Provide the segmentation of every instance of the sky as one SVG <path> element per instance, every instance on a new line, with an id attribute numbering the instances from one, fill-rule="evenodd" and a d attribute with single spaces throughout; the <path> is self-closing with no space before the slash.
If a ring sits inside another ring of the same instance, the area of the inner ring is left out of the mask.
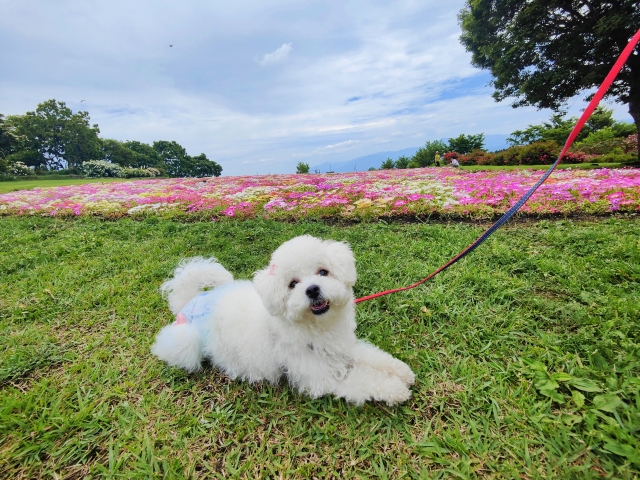
<path id="1" fill-rule="evenodd" d="M 0 0 L 0 114 L 22 114 L 51 98 L 65 102 L 73 111 L 86 110 L 99 126 L 102 138 L 143 141 L 176 140 L 192 155 L 203 153 L 223 166 L 223 175 L 294 173 L 298 161 L 313 165 L 345 161 L 364 155 L 424 145 L 428 141 L 468 134 L 507 134 L 547 120 L 552 112 L 531 107 L 513 109 L 508 101 L 494 102 L 489 73 L 472 67 L 471 56 L 460 44 L 457 16 L 465 1 L 409 0 L 377 1 L 253 0 L 232 2 L 143 0 L 80 1 Z M 586 105 L 582 95 L 568 102 L 569 113 L 577 116 Z M 632 122 L 625 105 L 609 104 L 618 120 Z"/>

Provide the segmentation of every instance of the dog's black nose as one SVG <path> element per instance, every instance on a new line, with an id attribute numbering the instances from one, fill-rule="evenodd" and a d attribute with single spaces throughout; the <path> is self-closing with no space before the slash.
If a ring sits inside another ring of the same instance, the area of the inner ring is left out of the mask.
<path id="1" fill-rule="evenodd" d="M 306 294 L 309 298 L 314 300 L 318 298 L 320 294 L 320 287 L 317 285 L 310 285 L 306 290 Z"/>

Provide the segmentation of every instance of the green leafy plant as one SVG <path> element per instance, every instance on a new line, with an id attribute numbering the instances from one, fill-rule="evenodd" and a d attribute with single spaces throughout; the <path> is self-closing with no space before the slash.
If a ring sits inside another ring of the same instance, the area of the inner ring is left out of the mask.
<path id="1" fill-rule="evenodd" d="M 19 161 L 15 162 L 9 164 L 7 170 L 8 173 L 17 177 L 30 176 L 35 174 L 33 170 L 23 163 Z"/>
<path id="2" fill-rule="evenodd" d="M 532 380 L 534 386 L 538 393 L 560 407 L 555 415 L 563 423 L 578 429 L 577 424 L 583 424 L 585 429 L 595 428 L 593 438 L 596 447 L 623 457 L 640 467 L 640 442 L 634 432 L 640 431 L 640 407 L 637 403 L 640 383 L 640 378 L 632 377 L 626 380 L 625 385 L 620 386 L 617 377 L 609 377 L 605 385 L 590 379 L 561 371 L 549 372 L 546 365 L 537 359 L 521 358 L 523 373 Z"/>
<path id="3" fill-rule="evenodd" d="M 101 177 L 122 177 L 124 169 L 120 165 L 114 164 L 104 160 L 91 160 L 82 163 L 82 170 L 85 176 L 92 178 Z"/>

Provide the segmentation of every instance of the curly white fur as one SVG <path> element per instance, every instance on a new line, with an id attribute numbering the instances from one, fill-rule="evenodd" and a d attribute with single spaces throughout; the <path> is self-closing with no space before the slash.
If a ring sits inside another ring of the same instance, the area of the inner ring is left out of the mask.
<path id="1" fill-rule="evenodd" d="M 207 359 L 232 378 L 241 378 L 250 382 L 267 381 L 275 383 L 284 375 L 294 388 L 315 398 L 327 394 L 333 394 L 359 405 L 368 400 L 379 400 L 391 405 L 408 400 L 411 394 L 409 388 L 414 382 L 414 373 L 406 364 L 374 346 L 355 337 L 355 307 L 352 288 L 356 280 L 355 262 L 351 250 L 346 243 L 322 240 L 306 235 L 287 241 L 274 252 L 268 267 L 255 273 L 253 282 L 237 280 L 214 259 L 195 258 L 181 263 L 172 279 L 163 284 L 161 290 L 167 295 L 171 311 L 176 314 L 194 297 L 209 287 L 217 287 L 228 283 L 214 309 L 206 319 L 206 333 L 201 335 L 191 323 L 172 323 L 160 331 L 151 349 L 153 354 L 170 365 L 193 371 L 200 369 L 202 360 Z"/>

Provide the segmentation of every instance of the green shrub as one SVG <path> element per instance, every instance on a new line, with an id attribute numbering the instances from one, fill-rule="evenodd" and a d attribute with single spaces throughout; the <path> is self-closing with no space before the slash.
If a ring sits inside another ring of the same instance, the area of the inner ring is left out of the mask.
<path id="1" fill-rule="evenodd" d="M 520 164 L 520 159 L 522 147 L 517 146 L 510 149 L 504 152 L 503 163 L 500 165 L 507 165 L 512 166 Z"/>
<path id="2" fill-rule="evenodd" d="M 103 160 L 92 160 L 83 162 L 82 166 L 82 170 L 85 176 L 90 178 L 111 177 L 122 177 L 124 169 L 119 165 Z"/>
<path id="3" fill-rule="evenodd" d="M 582 152 L 568 152 L 562 157 L 561 162 L 566 163 L 572 164 L 577 163 L 582 163 L 586 161 L 587 160 L 587 156 Z"/>
<path id="4" fill-rule="evenodd" d="M 82 171 L 86 177 L 96 178 L 103 177 L 128 178 L 153 178 L 161 175 L 160 170 L 155 168 L 124 168 L 119 165 L 103 160 L 93 160 L 82 163 Z"/>
<path id="5" fill-rule="evenodd" d="M 624 153 L 625 145 L 625 139 L 621 138 L 611 138 L 596 142 L 579 142 L 573 145 L 571 149 L 573 151 L 580 151 L 590 155 L 595 155 Z"/>
<path id="6" fill-rule="evenodd" d="M 559 147 L 556 141 L 551 140 L 547 141 L 535 142 L 529 145 L 523 146 L 520 147 L 519 156 L 519 165 L 537 165 L 552 164 L 556 159 L 559 153 Z"/>
<path id="7" fill-rule="evenodd" d="M 42 156 L 39 152 L 31 150 L 21 150 L 19 151 L 8 155 L 5 159 L 9 165 L 15 163 L 20 162 L 30 167 L 39 168 L 46 168 L 45 163 Z"/>
<path id="8" fill-rule="evenodd" d="M 9 163 L 7 170 L 7 174 L 19 177 L 34 175 L 34 171 L 22 162 L 17 162 Z"/>
<path id="9" fill-rule="evenodd" d="M 590 156 L 588 161 L 592 163 L 636 163 L 638 159 L 637 155 L 633 154 L 620 154 L 610 153 L 602 155 L 594 156 Z"/>
<path id="10" fill-rule="evenodd" d="M 579 142 L 576 142 L 576 147 L 582 144 L 591 144 L 600 143 L 608 140 L 612 140 L 615 136 L 613 131 L 611 127 L 605 127 L 601 129 L 590 133 L 586 138 Z"/>
<path id="11" fill-rule="evenodd" d="M 490 153 L 480 150 L 475 150 L 470 153 L 466 155 L 462 155 L 458 157 L 460 165 L 490 165 L 493 159 L 494 155 Z"/>
<path id="12" fill-rule="evenodd" d="M 151 178 L 159 176 L 161 172 L 157 169 L 153 168 L 123 168 L 120 174 L 120 178 Z"/>

